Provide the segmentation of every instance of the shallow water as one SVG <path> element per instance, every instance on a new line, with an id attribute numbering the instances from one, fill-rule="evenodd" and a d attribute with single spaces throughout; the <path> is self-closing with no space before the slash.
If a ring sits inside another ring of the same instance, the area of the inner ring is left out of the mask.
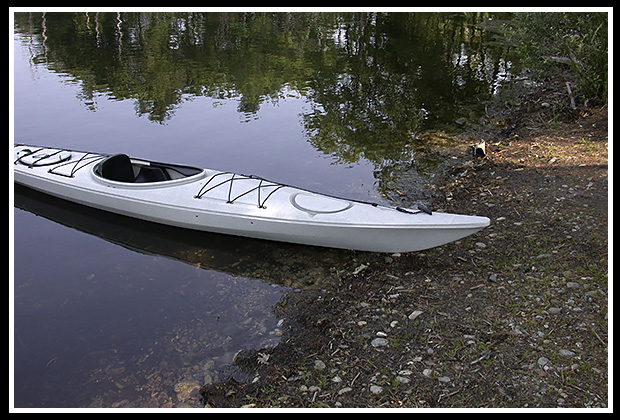
<path id="1" fill-rule="evenodd" d="M 275 13 L 19 13 L 15 15 L 13 128 L 15 142 L 109 153 L 126 153 L 134 157 L 251 174 L 317 191 L 361 200 L 390 201 L 400 178 L 420 188 L 407 194 L 407 201 L 429 200 L 424 187 L 441 165 L 442 154 L 425 144 L 427 133 L 446 132 L 483 116 L 485 103 L 512 74 L 512 64 L 502 46 L 492 45 L 478 23 L 493 16 L 486 14 Z M 191 391 L 199 384 L 240 374 L 229 366 L 236 351 L 278 344 L 280 319 L 273 309 L 285 293 L 329 281 L 330 272 L 353 259 L 353 253 L 195 233 L 109 215 L 15 188 L 13 223 L 14 399 L 15 407 L 47 407 L 174 406 L 198 404 Z"/>

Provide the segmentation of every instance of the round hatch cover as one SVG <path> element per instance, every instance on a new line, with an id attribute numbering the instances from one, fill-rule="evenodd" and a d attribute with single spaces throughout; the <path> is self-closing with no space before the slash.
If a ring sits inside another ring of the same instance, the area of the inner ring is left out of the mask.
<path id="1" fill-rule="evenodd" d="M 344 200 L 318 195 L 307 193 L 298 193 L 291 196 L 291 202 L 293 206 L 300 210 L 310 213 L 334 213 L 343 211 L 349 209 L 352 205 L 352 203 Z"/>

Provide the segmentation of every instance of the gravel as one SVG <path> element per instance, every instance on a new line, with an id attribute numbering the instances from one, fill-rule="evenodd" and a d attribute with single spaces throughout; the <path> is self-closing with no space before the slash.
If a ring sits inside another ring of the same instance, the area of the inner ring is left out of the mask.
<path id="1" fill-rule="evenodd" d="M 583 109 L 577 119 L 543 124 L 539 113 L 510 115 L 487 131 L 487 158 L 473 159 L 460 152 L 452 175 L 436 185 L 434 209 L 490 216 L 492 225 L 476 235 L 426 252 L 388 255 L 352 252 L 350 260 L 335 267 L 331 279 L 313 289 L 291 292 L 278 308 L 283 321 L 281 342 L 274 348 L 260 350 L 260 354 L 269 354 L 268 363 L 258 363 L 259 351 L 247 350 L 236 358 L 236 366 L 248 374 L 248 382 L 230 380 L 203 386 L 200 393 L 206 407 L 404 407 L 545 408 L 568 407 L 608 409 L 608 196 L 606 108 Z"/>

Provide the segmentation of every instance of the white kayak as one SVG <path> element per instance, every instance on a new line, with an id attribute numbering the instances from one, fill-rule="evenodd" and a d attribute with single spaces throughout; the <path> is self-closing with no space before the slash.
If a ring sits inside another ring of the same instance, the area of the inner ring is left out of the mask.
<path id="1" fill-rule="evenodd" d="M 111 155 L 35 146 L 15 145 L 14 150 L 14 181 L 33 189 L 77 203 L 149 221 L 186 228 L 262 239 L 336 248 L 377 252 L 399 252 L 418 251 L 442 245 L 470 235 L 489 225 L 489 218 L 483 217 L 431 212 L 423 208 L 404 209 L 328 196 L 253 176 L 173 164 L 160 163 L 131 158 L 123 154 Z"/>

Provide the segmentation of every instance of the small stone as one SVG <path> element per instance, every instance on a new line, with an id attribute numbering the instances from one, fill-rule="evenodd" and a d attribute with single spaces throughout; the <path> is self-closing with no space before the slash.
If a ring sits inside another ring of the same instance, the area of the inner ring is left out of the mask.
<path id="1" fill-rule="evenodd" d="M 326 367 L 325 363 L 323 361 L 319 360 L 315 360 L 314 367 L 317 370 L 321 371 L 325 369 Z"/>
<path id="2" fill-rule="evenodd" d="M 451 379 L 450 378 L 446 376 L 441 376 L 443 377 L 439 377 L 438 380 L 443 383 L 447 383 L 451 381 Z"/>
<path id="3" fill-rule="evenodd" d="M 200 388 L 200 384 L 196 380 L 192 379 L 187 379 L 181 381 L 174 386 L 174 390 L 177 394 L 177 398 L 182 402 L 188 400 L 192 392 Z"/>
<path id="4" fill-rule="evenodd" d="M 560 312 L 561 312 L 561 308 L 553 307 L 549 307 L 547 311 L 551 314 L 556 314 Z"/>
<path id="5" fill-rule="evenodd" d="M 422 371 L 424 372 L 422 372 L 425 377 L 430 377 L 432 373 L 432 370 L 429 368 L 427 368 Z"/>
<path id="6" fill-rule="evenodd" d="M 338 391 L 338 395 L 342 395 L 344 394 L 352 391 L 352 388 L 348 387 L 345 387 Z"/>
<path id="7" fill-rule="evenodd" d="M 477 242 L 476 241 L 475 246 L 481 249 L 486 248 L 487 245 L 485 243 L 481 242 Z"/>
<path id="8" fill-rule="evenodd" d="M 423 311 L 417 310 L 415 311 L 414 311 L 408 316 L 409 320 L 413 320 L 415 319 L 423 313 Z"/>
<path id="9" fill-rule="evenodd" d="M 380 347 L 385 346 L 389 344 L 389 341 L 385 338 L 376 338 L 372 340 L 371 345 L 374 347 Z"/>
<path id="10" fill-rule="evenodd" d="M 382 387 L 378 385 L 374 385 L 374 384 L 370 386 L 370 391 L 374 394 L 379 394 L 383 392 L 383 387 Z"/>
<path id="11" fill-rule="evenodd" d="M 575 353 L 569 350 L 565 349 L 561 349 L 560 351 L 559 349 L 559 354 L 566 357 L 571 357 L 575 356 Z"/>
<path id="12" fill-rule="evenodd" d="M 545 357 L 540 357 L 537 362 L 539 366 L 543 367 L 549 363 L 549 359 Z"/>

